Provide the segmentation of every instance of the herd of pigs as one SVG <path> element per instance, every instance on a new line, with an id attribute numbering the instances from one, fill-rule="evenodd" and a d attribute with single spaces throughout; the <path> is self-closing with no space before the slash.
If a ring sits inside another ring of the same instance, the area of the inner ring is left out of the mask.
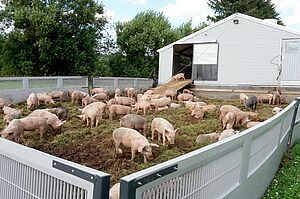
<path id="1" fill-rule="evenodd" d="M 97 127 L 107 112 L 109 120 L 113 120 L 116 115 L 121 115 L 120 126 L 112 132 L 112 136 L 117 154 L 122 154 L 120 144 L 131 149 L 131 160 L 134 160 L 136 153 L 142 153 L 145 163 L 152 158 L 152 147 L 160 147 L 156 144 L 150 143 L 146 136 L 148 128 L 148 123 L 144 116 L 151 110 L 155 112 L 170 109 L 176 109 L 185 106 L 193 117 L 200 121 L 204 117 L 207 112 L 215 112 L 218 108 L 216 105 L 208 104 L 201 102 L 189 89 L 184 89 L 182 93 L 178 95 L 177 90 L 167 90 L 164 95 L 154 94 L 152 90 L 148 90 L 139 94 L 134 88 L 125 88 L 123 92 L 117 88 L 114 93 L 102 88 L 94 88 L 91 96 L 85 92 L 73 90 L 65 91 L 56 91 L 49 93 L 31 93 L 27 100 L 27 109 L 32 111 L 27 117 L 21 118 L 22 110 L 11 108 L 11 104 L 4 99 L 0 97 L 0 107 L 5 116 L 3 120 L 6 126 L 1 133 L 1 137 L 11 140 L 17 140 L 22 137 L 25 131 L 38 131 L 42 140 L 45 133 L 51 128 L 53 132 L 59 132 L 63 124 L 69 117 L 67 108 L 63 107 L 39 109 L 40 104 L 55 104 L 55 101 L 71 101 L 73 105 L 77 104 L 82 106 L 81 113 L 78 117 L 88 126 L 92 128 Z M 244 94 L 240 94 L 240 103 L 251 110 L 245 112 L 234 106 L 230 105 L 224 105 L 220 107 L 220 121 L 222 122 L 223 132 L 219 133 L 201 134 L 197 137 L 196 142 L 199 143 L 218 141 L 239 133 L 233 129 L 240 125 L 250 128 L 260 122 L 251 122 L 250 118 L 257 116 L 257 103 L 281 104 L 282 99 L 280 92 L 277 91 L 272 94 L 262 94 L 255 96 L 248 96 Z M 177 130 L 166 118 L 156 117 L 151 121 L 151 140 L 157 138 L 159 142 L 162 138 L 162 144 L 175 144 L 175 139 Z M 119 183 L 111 189 L 111 199 L 119 191 Z M 272 111 L 274 115 L 283 109 L 276 107 Z M 172 103 L 177 98 L 179 103 Z M 138 114 L 141 110 L 143 116 Z"/>

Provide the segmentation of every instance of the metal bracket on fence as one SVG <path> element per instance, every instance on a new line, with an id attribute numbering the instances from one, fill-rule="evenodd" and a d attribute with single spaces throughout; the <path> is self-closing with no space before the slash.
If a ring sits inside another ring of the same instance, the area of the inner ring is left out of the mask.
<path id="1" fill-rule="evenodd" d="M 121 180 L 121 197 L 119 198 L 126 199 L 135 199 L 136 197 L 135 192 L 136 194 L 135 190 L 140 187 L 151 182 L 169 174 L 177 171 L 178 169 L 178 164 L 175 164 L 175 165 L 165 168 L 149 175 L 142 178 L 138 179 L 128 182 Z"/>
<path id="2" fill-rule="evenodd" d="M 299 105 L 300 101 L 300 98 L 299 97 L 295 99 L 297 102 L 295 107 L 293 116 L 290 130 L 288 138 L 287 149 L 289 149 L 291 147 L 292 137 L 295 124 L 296 125 L 295 123 L 297 115 Z"/>
<path id="3" fill-rule="evenodd" d="M 100 176 L 89 173 L 76 168 L 57 161 L 53 160 L 52 165 L 52 167 L 59 170 L 75 176 L 90 182 L 94 184 L 93 195 L 93 199 L 105 199 L 109 197 L 109 191 L 110 177 L 109 175 L 100 177 Z"/>

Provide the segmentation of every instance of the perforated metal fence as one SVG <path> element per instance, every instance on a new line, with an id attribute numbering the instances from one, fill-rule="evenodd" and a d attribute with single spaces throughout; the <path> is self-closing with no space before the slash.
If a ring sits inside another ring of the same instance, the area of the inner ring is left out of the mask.
<path id="1" fill-rule="evenodd" d="M 105 173 L 82 166 L 41 152 L 18 144 L 4 139 L 0 138 L 0 198 L 3 199 L 81 199 L 108 199 L 109 181 L 109 175 Z"/>
<path id="2" fill-rule="evenodd" d="M 269 184 L 272 180 L 280 164 L 282 155 L 286 150 L 288 146 L 296 142 L 300 137 L 299 115 L 297 116 L 299 100 L 293 102 L 280 113 L 258 125 L 229 138 L 207 146 L 179 157 L 122 178 L 121 181 L 121 199 L 181 199 L 246 198 L 258 198 L 262 197 Z"/>

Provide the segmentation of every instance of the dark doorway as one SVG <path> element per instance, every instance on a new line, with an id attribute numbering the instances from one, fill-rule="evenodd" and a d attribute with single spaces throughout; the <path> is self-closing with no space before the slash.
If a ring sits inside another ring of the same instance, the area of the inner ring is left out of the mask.
<path id="1" fill-rule="evenodd" d="M 174 45 L 174 51 L 173 56 L 174 54 L 173 61 L 173 69 L 172 74 L 173 76 L 179 73 L 185 73 L 185 78 L 187 79 L 191 79 L 192 77 L 192 69 L 193 51 L 193 44 L 178 44 Z"/>

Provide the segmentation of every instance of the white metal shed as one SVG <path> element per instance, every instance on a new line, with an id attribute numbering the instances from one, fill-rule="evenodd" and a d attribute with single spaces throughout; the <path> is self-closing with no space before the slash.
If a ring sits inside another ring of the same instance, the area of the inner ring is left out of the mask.
<path id="1" fill-rule="evenodd" d="M 269 20 L 263 20 L 238 13 L 230 16 L 197 32 L 194 33 L 158 50 L 159 54 L 159 76 L 158 80 L 160 84 L 165 82 L 171 78 L 171 76 L 183 71 L 187 79 L 193 79 L 195 85 L 227 85 L 231 86 L 246 85 L 255 85 L 276 86 L 280 84 L 283 86 L 289 86 L 293 85 L 300 86 L 300 33 L 288 29 Z"/>

